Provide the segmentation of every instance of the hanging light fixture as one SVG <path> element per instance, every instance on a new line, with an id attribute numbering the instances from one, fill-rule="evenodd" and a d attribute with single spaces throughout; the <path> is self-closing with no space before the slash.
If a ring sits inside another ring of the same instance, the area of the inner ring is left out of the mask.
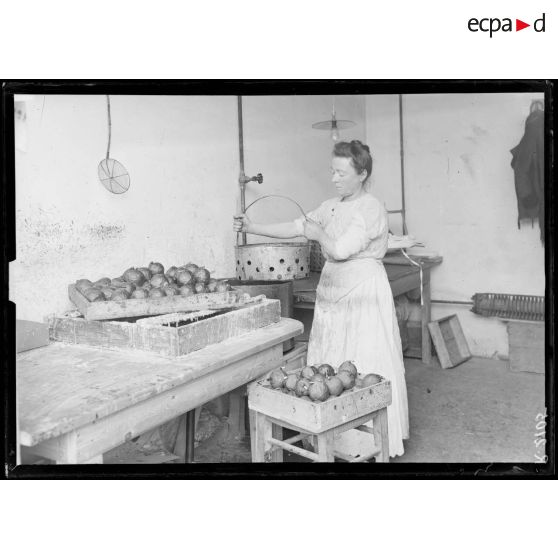
<path id="1" fill-rule="evenodd" d="M 318 122 L 313 124 L 311 128 L 322 130 L 330 130 L 330 138 L 334 141 L 338 141 L 339 137 L 339 130 L 344 129 L 350 128 L 356 125 L 356 123 L 352 121 L 348 120 L 339 120 L 336 118 L 335 105 L 335 99 L 334 97 L 332 107 L 332 115 L 331 120 Z"/>

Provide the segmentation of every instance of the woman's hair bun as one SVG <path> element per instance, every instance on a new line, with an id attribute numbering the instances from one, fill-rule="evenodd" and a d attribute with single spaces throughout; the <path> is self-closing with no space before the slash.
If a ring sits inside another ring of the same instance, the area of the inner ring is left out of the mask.
<path id="1" fill-rule="evenodd" d="M 363 149 L 369 153 L 370 153 L 370 150 L 368 145 L 364 144 L 359 140 L 352 140 L 351 143 L 352 145 L 357 146 Z"/>

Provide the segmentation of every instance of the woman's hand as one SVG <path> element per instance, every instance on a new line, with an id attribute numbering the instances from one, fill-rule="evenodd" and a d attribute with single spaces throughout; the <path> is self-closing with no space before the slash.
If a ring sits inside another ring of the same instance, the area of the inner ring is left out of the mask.
<path id="1" fill-rule="evenodd" d="M 307 239 L 312 240 L 318 241 L 322 238 L 323 231 L 322 227 L 315 222 L 307 219 L 303 222 L 304 230 L 304 235 Z"/>
<path id="2" fill-rule="evenodd" d="M 252 223 L 248 217 L 244 214 L 234 215 L 233 228 L 236 233 L 242 232 L 250 232 L 250 230 Z"/>

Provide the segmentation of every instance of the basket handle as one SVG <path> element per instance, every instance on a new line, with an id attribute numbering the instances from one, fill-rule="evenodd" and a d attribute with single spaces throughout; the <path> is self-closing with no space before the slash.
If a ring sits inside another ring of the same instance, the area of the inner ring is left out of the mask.
<path id="1" fill-rule="evenodd" d="M 292 202 L 297 206 L 305 220 L 315 223 L 313 219 L 309 218 L 300 204 L 291 198 L 287 196 L 275 194 L 268 194 L 257 198 L 253 201 L 245 208 L 244 213 L 245 215 L 249 208 L 259 201 L 263 199 L 272 197 L 285 199 Z M 238 240 L 240 232 L 237 232 L 237 247 L 239 244 Z"/>
<path id="2" fill-rule="evenodd" d="M 302 207 L 296 201 L 291 198 L 287 196 L 274 194 L 269 194 L 260 197 L 250 203 L 245 209 L 245 213 L 252 206 L 259 201 L 263 199 L 273 197 L 285 199 L 295 204 L 305 218 L 305 219 L 309 219 L 308 218 Z"/>

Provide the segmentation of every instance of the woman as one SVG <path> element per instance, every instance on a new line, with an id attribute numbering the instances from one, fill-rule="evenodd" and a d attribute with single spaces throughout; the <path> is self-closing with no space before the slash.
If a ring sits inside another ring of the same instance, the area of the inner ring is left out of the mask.
<path id="1" fill-rule="evenodd" d="M 235 216 L 235 231 L 280 238 L 291 238 L 303 235 L 310 240 L 319 242 L 326 260 L 317 289 L 313 323 L 308 344 L 308 364 L 328 363 L 337 366 L 346 360 L 353 360 L 359 372 L 378 373 L 389 379 L 392 385 L 392 403 L 388 408 L 389 451 L 391 458 L 404 453 L 403 440 L 408 438 L 409 430 L 407 394 L 400 337 L 392 294 L 382 260 L 387 248 L 388 232 L 387 212 L 381 203 L 367 191 L 367 186 L 372 170 L 372 160 L 368 146 L 359 141 L 339 142 L 334 146 L 331 170 L 337 196 L 324 202 L 307 216 L 290 223 L 270 224 L 254 224 L 245 215 Z M 370 448 L 370 434 L 350 429 L 336 440 L 337 449 L 356 456 L 365 454 Z"/>

